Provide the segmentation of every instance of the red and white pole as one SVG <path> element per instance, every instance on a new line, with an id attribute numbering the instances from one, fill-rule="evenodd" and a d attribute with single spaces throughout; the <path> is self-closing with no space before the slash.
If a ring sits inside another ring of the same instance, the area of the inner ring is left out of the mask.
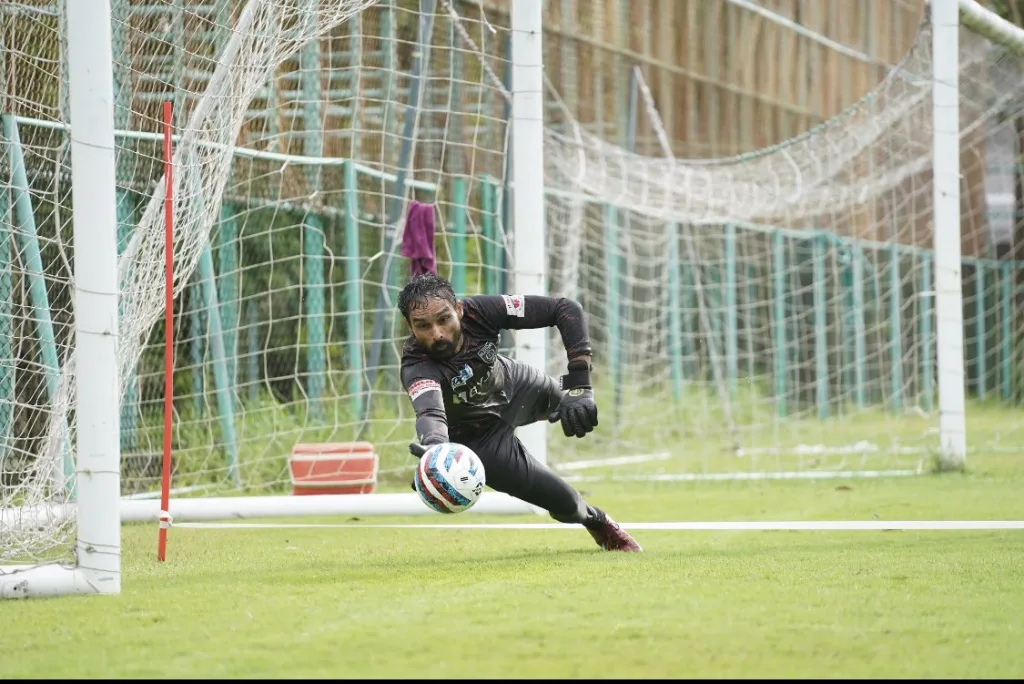
<path id="1" fill-rule="evenodd" d="M 172 422 L 173 412 L 173 367 L 174 363 L 173 338 L 173 200 L 172 153 L 172 103 L 168 101 L 163 104 L 164 160 L 165 195 L 164 199 L 165 217 L 165 378 L 164 405 L 163 460 L 161 483 L 161 502 L 159 526 L 158 561 L 164 561 L 166 557 L 167 532 L 172 523 L 169 511 L 169 502 L 171 471 Z"/>

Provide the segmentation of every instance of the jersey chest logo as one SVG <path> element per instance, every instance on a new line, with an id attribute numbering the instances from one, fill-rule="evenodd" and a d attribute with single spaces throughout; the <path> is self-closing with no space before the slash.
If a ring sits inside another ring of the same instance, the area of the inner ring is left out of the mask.
<path id="1" fill-rule="evenodd" d="M 467 363 L 460 372 L 452 377 L 451 381 L 451 385 L 453 392 L 457 392 L 466 386 L 474 376 L 473 368 Z"/>
<path id="2" fill-rule="evenodd" d="M 467 363 L 460 372 L 452 378 L 451 382 L 453 401 L 455 403 L 472 403 L 472 399 L 480 393 L 481 382 L 469 383 L 474 377 L 473 369 Z"/>
<path id="3" fill-rule="evenodd" d="M 492 342 L 488 342 L 476 352 L 475 356 L 486 365 L 481 375 L 476 375 L 471 365 L 467 363 L 451 380 L 453 399 L 454 403 L 472 403 L 474 398 L 484 393 L 484 389 L 489 388 L 492 368 L 497 356 L 497 346 Z"/>

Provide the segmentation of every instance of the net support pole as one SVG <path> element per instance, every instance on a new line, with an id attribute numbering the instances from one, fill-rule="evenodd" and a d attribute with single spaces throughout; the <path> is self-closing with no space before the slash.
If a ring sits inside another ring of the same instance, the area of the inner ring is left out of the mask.
<path id="1" fill-rule="evenodd" d="M 940 462 L 944 468 L 958 468 L 964 465 L 966 453 L 964 346 L 961 258 L 960 191 L 959 80 L 959 0 L 931 0 L 933 69 L 933 197 L 935 273 L 935 297 L 938 381 L 940 420 Z"/>
<path id="2" fill-rule="evenodd" d="M 547 258 L 546 247 L 543 145 L 543 67 L 542 36 L 543 0 L 513 0 L 511 9 L 512 73 L 511 151 L 512 207 L 514 234 L 513 253 L 514 257 L 513 290 L 520 295 L 547 295 Z M 517 330 L 515 337 L 515 357 L 519 361 L 544 371 L 547 366 L 547 329 Z M 530 453 L 543 464 L 547 462 L 547 424 L 544 420 L 519 428 L 518 436 Z"/>

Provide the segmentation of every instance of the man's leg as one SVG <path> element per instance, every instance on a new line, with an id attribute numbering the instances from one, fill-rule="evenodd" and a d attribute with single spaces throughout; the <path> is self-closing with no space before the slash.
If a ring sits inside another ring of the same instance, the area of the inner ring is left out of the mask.
<path id="1" fill-rule="evenodd" d="M 481 437 L 467 444 L 480 458 L 484 466 L 487 485 L 495 490 L 508 494 L 547 511 L 552 518 L 562 523 L 574 523 L 583 525 L 603 550 L 641 551 L 641 546 L 603 511 L 586 503 L 578 491 L 551 470 L 531 456 L 518 438 L 514 436 L 512 425 L 500 424 Z"/>
<path id="2" fill-rule="evenodd" d="M 548 511 L 552 518 L 560 522 L 582 524 L 601 547 L 607 550 L 641 551 L 639 544 L 604 512 L 586 503 L 577 490 L 546 466 L 532 457 L 514 433 L 516 427 L 545 419 L 557 407 L 563 393 L 554 379 L 529 366 L 514 363 L 509 377 L 509 404 L 505 413 L 505 422 L 494 427 L 479 439 L 477 444 L 469 445 L 483 461 L 488 486 Z"/>
<path id="3" fill-rule="evenodd" d="M 489 436 L 494 447 L 503 454 L 503 459 L 508 465 L 502 468 L 502 481 L 538 501 L 533 501 L 518 494 L 513 495 L 548 511 L 553 518 L 561 522 L 581 524 L 590 517 L 588 507 L 577 490 L 529 454 L 525 447 L 514 434 L 514 429 L 546 418 L 558 406 L 562 393 L 556 380 L 529 365 L 514 363 L 510 369 L 508 389 L 509 403 L 504 412 L 505 424 L 496 428 Z"/>
<path id="4" fill-rule="evenodd" d="M 484 466 L 487 485 L 493 489 L 509 494 L 549 512 L 555 520 L 570 523 L 583 523 L 589 516 L 588 508 L 578 491 L 529 454 L 520 440 L 514 435 L 512 425 L 498 424 L 478 439 L 470 440 L 467 444 L 480 458 Z"/>

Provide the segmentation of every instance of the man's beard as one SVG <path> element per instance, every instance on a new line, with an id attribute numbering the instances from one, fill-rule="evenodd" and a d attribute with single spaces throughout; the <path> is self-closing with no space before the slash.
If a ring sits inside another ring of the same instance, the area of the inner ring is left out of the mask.
<path id="1" fill-rule="evenodd" d="M 459 338 L 457 337 L 451 341 L 447 341 L 436 343 L 429 348 L 428 352 L 431 357 L 440 360 L 445 360 L 449 359 L 455 355 L 457 343 Z"/>

